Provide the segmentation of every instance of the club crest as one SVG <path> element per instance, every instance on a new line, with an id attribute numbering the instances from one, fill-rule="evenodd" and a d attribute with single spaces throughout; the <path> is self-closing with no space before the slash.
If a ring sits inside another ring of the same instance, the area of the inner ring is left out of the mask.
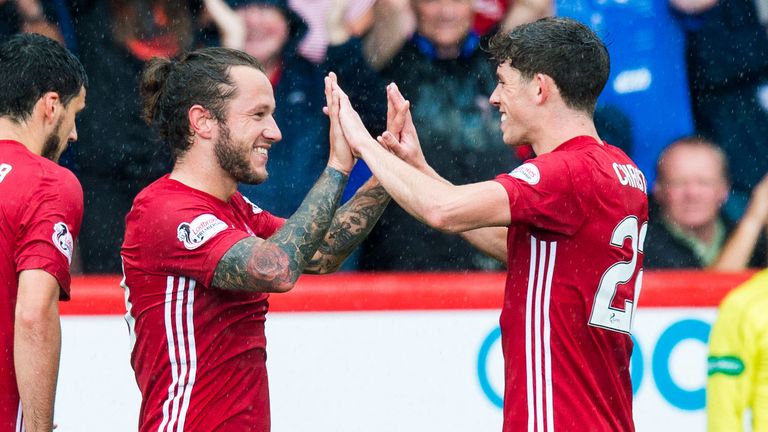
<path id="1" fill-rule="evenodd" d="M 64 222 L 58 222 L 54 224 L 52 239 L 54 246 L 63 254 L 64 254 L 70 264 L 71 264 L 74 243 L 72 235 L 67 226 Z"/>

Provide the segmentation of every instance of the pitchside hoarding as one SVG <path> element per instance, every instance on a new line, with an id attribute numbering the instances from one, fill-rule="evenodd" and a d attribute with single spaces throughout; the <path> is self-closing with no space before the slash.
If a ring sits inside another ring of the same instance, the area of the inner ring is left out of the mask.
<path id="1" fill-rule="evenodd" d="M 500 304 L 503 275 L 416 275 L 354 276 L 330 279 L 312 278 L 283 299 L 273 296 L 267 327 L 273 432 L 319 431 L 335 432 L 500 431 L 503 373 L 496 304 Z M 636 344 L 632 364 L 636 423 L 638 432 L 705 431 L 706 342 L 716 311 L 714 305 L 728 288 L 745 279 L 748 275 L 683 277 L 669 276 L 670 284 L 662 284 L 666 275 L 648 274 L 634 330 Z M 102 431 L 135 431 L 140 400 L 129 364 L 129 342 L 117 280 L 83 281 L 82 301 L 63 307 L 63 347 L 56 413 L 57 431 Z M 653 291 L 673 289 L 681 279 L 698 290 L 696 297 L 678 287 L 676 295 Z"/>

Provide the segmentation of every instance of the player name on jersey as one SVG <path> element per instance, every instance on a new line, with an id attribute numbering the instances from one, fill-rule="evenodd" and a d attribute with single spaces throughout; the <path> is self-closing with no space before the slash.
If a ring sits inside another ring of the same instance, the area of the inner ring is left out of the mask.
<path id="1" fill-rule="evenodd" d="M 620 183 L 624 186 L 628 186 L 636 188 L 642 191 L 647 194 L 647 185 L 645 177 L 641 171 L 632 165 L 628 164 L 620 164 L 614 162 L 612 166 L 617 176 Z"/>

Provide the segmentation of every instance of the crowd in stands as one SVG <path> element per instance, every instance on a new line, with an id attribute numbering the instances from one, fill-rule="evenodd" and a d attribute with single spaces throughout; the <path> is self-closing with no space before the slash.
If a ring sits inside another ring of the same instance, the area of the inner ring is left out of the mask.
<path id="1" fill-rule="evenodd" d="M 768 18 L 765 0 L 631 0 L 596 2 L 581 0 L 199 0 L 0 0 L 0 38 L 22 31 L 41 33 L 62 42 L 80 58 L 90 78 L 86 108 L 77 122 L 79 139 L 61 160 L 77 174 L 84 190 L 85 213 L 79 241 L 80 269 L 86 273 L 119 273 L 124 220 L 136 193 L 170 169 L 169 150 L 141 119 L 138 79 L 144 64 L 155 55 L 173 59 L 189 49 L 205 46 L 224 46 L 244 50 L 261 61 L 274 88 L 282 140 L 270 150 L 268 182 L 241 188 L 247 199 L 283 218 L 292 215 L 323 168 L 327 150 L 328 121 L 323 114 L 323 76 L 330 70 L 336 71 L 369 129 L 376 135 L 383 130 L 386 110 L 385 85 L 394 81 L 409 100 L 427 161 L 452 182 L 460 184 L 486 180 L 487 173 L 505 173 L 533 155 L 530 149 L 507 150 L 500 137 L 498 111 L 487 101 L 496 84 L 495 67 L 482 48 L 488 34 L 552 14 L 576 18 L 591 26 L 608 45 L 612 63 L 611 75 L 594 117 L 601 138 L 625 150 L 642 169 L 653 206 L 644 251 L 647 268 L 705 268 L 730 271 L 766 266 L 768 209 Z M 392 203 L 347 269 L 409 271 L 500 270 L 501 263 L 481 255 L 458 238 L 427 228 Z M 348 185 L 347 198 L 371 173 L 359 161 Z"/>

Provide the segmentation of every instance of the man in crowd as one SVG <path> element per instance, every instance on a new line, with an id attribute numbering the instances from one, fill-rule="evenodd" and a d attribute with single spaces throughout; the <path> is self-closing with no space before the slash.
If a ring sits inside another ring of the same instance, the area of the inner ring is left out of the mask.
<path id="1" fill-rule="evenodd" d="M 340 87 L 334 85 L 332 105 L 340 104 L 340 122 L 353 153 L 362 157 L 391 196 L 410 214 L 438 230 L 461 234 L 481 251 L 507 264 L 508 272 L 504 305 L 501 316 L 502 344 L 505 360 L 504 432 L 573 430 L 634 431 L 629 363 L 633 345 L 630 332 L 640 287 L 648 208 L 644 176 L 623 152 L 599 140 L 592 118 L 596 101 L 608 78 L 609 60 L 605 46 L 590 29 L 572 20 L 547 18 L 495 36 L 489 50 L 498 63 L 496 74 L 499 81 L 489 101 L 500 110 L 503 141 L 510 146 L 531 145 L 537 157 L 492 181 L 455 186 L 440 178 L 423 160 L 413 124 L 407 120 L 400 134 L 384 133 L 380 140 L 389 148 L 383 148 L 367 132 Z M 390 103 L 406 103 L 393 86 L 389 88 Z M 406 163 L 391 152 L 411 161 Z"/>
<path id="2" fill-rule="evenodd" d="M 750 221 L 756 218 L 759 225 L 750 242 L 742 241 L 733 244 L 728 253 L 724 253 L 724 246 L 735 226 L 733 222 L 723 216 L 721 210 L 728 197 L 729 187 L 727 162 L 723 151 L 712 142 L 700 137 L 686 137 L 671 143 L 662 153 L 657 163 L 657 180 L 652 191 L 660 213 L 649 226 L 647 242 L 645 268 L 706 268 L 735 271 L 748 267 L 764 267 L 766 257 L 764 236 L 759 235 L 768 215 L 768 189 L 768 182 L 761 188 L 757 188 L 750 209 L 745 218 Z"/>
<path id="3" fill-rule="evenodd" d="M 126 233 L 122 251 L 129 328 L 133 345 L 131 361 L 142 396 L 139 431 L 173 430 L 269 432 L 270 426 L 264 327 L 268 293 L 290 291 L 302 272 L 325 273 L 336 270 L 344 259 L 368 233 L 390 199 L 374 178 L 369 181 L 341 208 L 336 209 L 354 160 L 338 124 L 331 123 L 329 160 L 323 172 L 294 215 L 284 221 L 246 200 L 237 190 L 239 183 L 257 184 L 266 180 L 270 149 L 280 145 L 281 133 L 274 119 L 275 101 L 271 84 L 258 61 L 246 53 L 224 48 L 208 48 L 189 53 L 176 62 L 154 58 L 144 72 L 141 87 L 146 118 L 156 125 L 175 159 L 172 171 L 139 193 L 126 220 Z M 338 119 L 337 107 L 331 107 L 331 118 Z M 330 83 L 334 76 L 326 79 L 326 93 L 330 95 Z"/>
<path id="4" fill-rule="evenodd" d="M 0 336 L 0 431 L 51 431 L 61 345 L 61 335 L 57 301 L 69 299 L 71 261 L 75 238 L 80 228 L 83 210 L 83 194 L 79 183 L 73 174 L 56 163 L 69 142 L 77 139 L 75 116 L 84 108 L 87 79 L 83 68 L 75 57 L 55 41 L 39 35 L 27 34 L 12 37 L 0 45 L 0 68 L 4 77 L 0 80 L 0 218 Z"/>

